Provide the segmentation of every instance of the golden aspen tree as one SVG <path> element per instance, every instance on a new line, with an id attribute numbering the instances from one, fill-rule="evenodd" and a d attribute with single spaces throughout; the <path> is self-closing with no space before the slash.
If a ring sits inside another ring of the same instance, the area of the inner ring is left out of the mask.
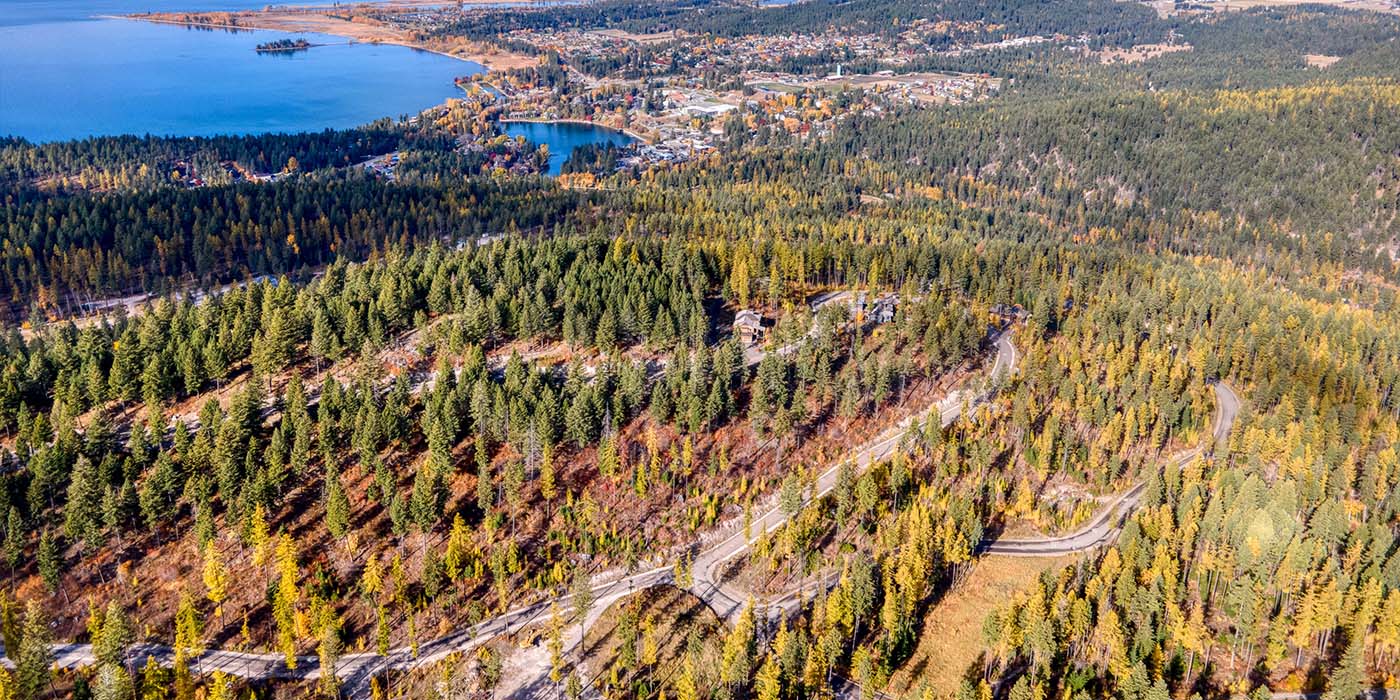
<path id="1" fill-rule="evenodd" d="M 382 565 L 378 556 L 371 553 L 367 558 L 360 577 L 359 586 L 361 592 L 367 599 L 376 600 L 378 595 L 383 589 L 383 576 Z"/>
<path id="2" fill-rule="evenodd" d="M 203 653 L 204 647 L 199 615 L 194 605 L 193 598 L 187 591 L 182 591 L 175 619 L 174 666 L 175 696 L 183 700 L 192 697 L 194 692 L 194 682 L 188 662 Z"/>
<path id="3" fill-rule="evenodd" d="M 540 466 L 540 474 L 539 485 L 541 497 L 549 504 L 557 495 L 557 489 L 556 476 L 553 455 L 553 448 L 546 444 L 542 451 L 542 458 Z"/>
<path id="4" fill-rule="evenodd" d="M 749 600 L 734 627 L 726 637 L 722 649 L 720 675 L 723 682 L 733 688 L 745 682 L 749 677 L 751 670 L 755 626 L 753 601 Z"/>
<path id="5" fill-rule="evenodd" d="M 556 687 L 563 679 L 564 662 L 563 653 L 563 631 L 564 623 L 557 601 L 552 601 L 550 607 L 550 618 L 547 644 L 550 657 L 550 680 Z"/>
<path id="6" fill-rule="evenodd" d="M 782 687 L 779 666 L 770 655 L 762 664 L 755 678 L 754 682 L 757 700 L 780 700 Z"/>
<path id="7" fill-rule="evenodd" d="M 697 671 L 694 656 L 686 653 L 679 676 L 675 682 L 676 700 L 700 700 L 701 696 L 698 684 Z"/>
<path id="8" fill-rule="evenodd" d="M 448 579 L 455 582 L 461 578 L 464 572 L 468 553 L 470 546 L 470 533 L 462 516 L 459 512 L 454 517 L 449 534 L 447 546 L 444 558 L 444 564 Z"/>
<path id="9" fill-rule="evenodd" d="M 641 662 L 649 668 L 654 667 L 659 661 L 660 648 L 655 619 L 652 615 L 648 615 L 642 622 L 641 637 Z"/>
<path id="10" fill-rule="evenodd" d="M 214 541 L 210 541 L 205 548 L 202 576 L 206 591 L 206 597 L 214 607 L 214 617 L 222 617 L 222 605 L 227 596 L 227 591 L 229 583 L 229 575 Z"/>
<path id="11" fill-rule="evenodd" d="M 232 688 L 231 678 L 226 673 L 216 670 L 211 674 L 210 681 L 208 688 L 207 700 L 235 700 L 236 696 Z"/>
<path id="12" fill-rule="evenodd" d="M 743 252 L 735 253 L 728 280 L 730 288 L 739 307 L 744 308 L 748 307 L 750 300 L 750 275 L 748 258 Z"/>
<path id="13" fill-rule="evenodd" d="M 270 535 L 266 512 L 263 505 L 259 504 L 254 507 L 250 522 L 249 537 L 249 544 L 253 552 L 252 559 L 254 566 L 262 567 L 268 563 Z"/>
<path id="14" fill-rule="evenodd" d="M 276 561 L 276 585 L 273 604 L 273 613 L 276 625 L 277 646 L 284 656 L 286 667 L 293 670 L 296 666 L 297 622 L 297 606 L 300 594 L 297 585 L 299 570 L 296 547 L 290 535 L 284 532 L 277 540 L 275 557 Z"/>
<path id="15" fill-rule="evenodd" d="M 174 652 L 177 666 L 203 653 L 204 649 L 201 627 L 201 621 L 192 596 L 187 592 L 182 592 L 177 610 L 175 621 L 175 631 Z"/>

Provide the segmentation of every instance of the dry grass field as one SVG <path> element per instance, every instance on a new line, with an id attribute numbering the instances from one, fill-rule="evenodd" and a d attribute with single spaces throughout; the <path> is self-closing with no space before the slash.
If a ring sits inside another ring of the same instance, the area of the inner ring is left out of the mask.
<path id="1" fill-rule="evenodd" d="M 1050 559 L 1003 557 L 984 557 L 960 587 L 946 596 L 926 613 L 918 646 L 911 658 L 895 673 L 886 691 L 897 697 L 918 687 L 920 682 L 929 680 L 937 697 L 953 696 L 965 673 L 983 655 L 982 625 L 987 614 L 1029 586 L 1041 572 L 1071 563 L 1075 558 L 1070 556 Z"/>
<path id="2" fill-rule="evenodd" d="M 1400 14 L 1400 7 L 1388 0 L 1222 0 L 1224 1 L 1208 3 L 1213 7 L 1220 10 L 1243 10 L 1258 7 L 1283 7 L 1307 4 L 1318 4 L 1353 10 L 1366 10 L 1396 14 Z"/>

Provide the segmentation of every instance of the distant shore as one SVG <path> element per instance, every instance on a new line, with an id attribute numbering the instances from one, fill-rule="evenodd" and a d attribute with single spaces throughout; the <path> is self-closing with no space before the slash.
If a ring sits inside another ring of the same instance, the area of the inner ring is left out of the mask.
<path id="1" fill-rule="evenodd" d="M 102 18 L 121 19 L 208 29 L 277 31 L 295 33 L 316 33 L 342 37 L 358 43 L 398 45 L 480 65 L 487 70 L 503 70 L 534 65 L 539 61 L 536 57 L 503 50 L 493 46 L 465 40 L 430 44 L 399 30 L 377 24 L 344 20 L 317 11 L 331 6 L 311 6 L 296 8 L 279 6 L 273 9 L 199 12 L 175 12 L 137 13 L 125 15 L 98 15 Z M 346 5 L 335 8 L 345 12 Z"/>

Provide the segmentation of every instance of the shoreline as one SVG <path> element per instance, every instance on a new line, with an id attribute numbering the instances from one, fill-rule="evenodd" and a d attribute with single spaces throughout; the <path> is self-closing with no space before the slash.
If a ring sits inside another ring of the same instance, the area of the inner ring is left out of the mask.
<path id="1" fill-rule="evenodd" d="M 582 119 L 572 118 L 526 118 L 522 117 L 508 118 L 497 118 L 498 123 L 530 123 L 553 124 L 560 123 L 590 126 L 620 133 L 641 143 L 650 144 L 650 140 L 626 128 L 621 128 Z"/>
<path id="2" fill-rule="evenodd" d="M 154 14 L 128 14 L 124 15 L 102 14 L 92 15 L 98 19 L 116 19 L 201 29 L 218 29 L 234 31 L 259 31 L 312 34 L 320 34 L 347 39 L 349 44 L 381 44 L 399 46 L 478 65 L 484 74 L 495 70 L 484 55 L 456 55 L 443 50 L 430 48 L 409 40 L 393 38 L 380 38 L 368 39 L 337 31 L 333 28 L 279 25 L 278 22 L 250 24 L 209 23 L 175 19 Z M 258 16 L 263 11 L 245 11 L 242 16 Z"/>

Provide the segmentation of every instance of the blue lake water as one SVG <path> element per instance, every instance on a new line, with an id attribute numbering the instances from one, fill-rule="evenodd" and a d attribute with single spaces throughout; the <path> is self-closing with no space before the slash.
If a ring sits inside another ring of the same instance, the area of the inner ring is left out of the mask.
<path id="1" fill-rule="evenodd" d="M 604 144 L 611 143 L 622 147 L 634 143 L 634 139 L 618 131 L 593 125 L 567 122 L 506 122 L 501 125 L 504 132 L 512 136 L 523 136 L 532 143 L 548 145 L 550 155 L 549 160 L 549 174 L 556 175 L 560 173 L 563 164 L 576 147 L 591 143 Z"/>
<path id="2" fill-rule="evenodd" d="M 481 65 L 397 46 L 346 43 L 344 38 L 312 34 L 205 30 L 116 19 L 93 19 L 93 15 L 151 11 L 232 9 L 264 6 L 268 3 L 245 0 L 0 0 L 0 134 L 47 141 L 113 134 L 206 135 L 224 133 L 290 132 L 352 127 L 381 118 L 412 114 L 460 94 L 452 79 L 482 71 Z M 326 45 L 291 53 L 258 54 L 253 49 L 259 43 L 295 35 Z"/>

